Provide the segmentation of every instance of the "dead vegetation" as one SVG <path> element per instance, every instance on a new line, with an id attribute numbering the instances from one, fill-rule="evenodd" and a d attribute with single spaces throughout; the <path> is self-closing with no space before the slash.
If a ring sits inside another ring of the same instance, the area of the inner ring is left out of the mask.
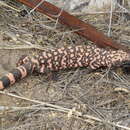
<path id="1" fill-rule="evenodd" d="M 130 130 L 130 75 L 124 74 L 121 68 L 111 70 L 107 69 L 89 73 L 86 68 L 79 68 L 75 70 L 66 70 L 54 73 L 41 75 L 33 75 L 27 78 L 6 90 L 0 92 L 0 129 L 3 130 L 52 130 L 86 130 L 90 129 L 95 130 L 113 130 L 111 129 L 120 130 L 124 129 L 126 130 Z M 73 33 L 74 30 L 70 30 L 37 12 L 33 12 L 27 16 L 24 17 L 20 16 L 19 11 L 13 10 L 7 7 L 1 6 L 0 9 L 0 57 L 1 61 L 0 66 L 0 73 L 1 75 L 12 69 L 19 57 L 23 54 L 33 55 L 39 51 L 68 45 L 86 44 L 91 44 L 89 41 Z M 81 19 L 92 24 L 107 35 L 109 29 L 109 35 L 120 42 L 129 45 L 130 41 L 130 22 L 124 13 L 113 13 L 111 17 L 109 13 L 98 14 L 93 14 L 78 16 Z M 22 8 L 21 4 L 18 8 Z"/>

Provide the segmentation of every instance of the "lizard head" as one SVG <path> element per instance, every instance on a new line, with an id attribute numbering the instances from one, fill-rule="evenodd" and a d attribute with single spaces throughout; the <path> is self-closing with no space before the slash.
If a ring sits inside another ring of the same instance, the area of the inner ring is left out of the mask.
<path id="1" fill-rule="evenodd" d="M 129 63 L 130 66 L 130 53 L 126 52 L 122 50 L 118 50 L 116 51 L 112 51 L 110 55 L 111 55 L 111 61 L 112 65 L 117 66 L 121 66 L 126 63 Z"/>

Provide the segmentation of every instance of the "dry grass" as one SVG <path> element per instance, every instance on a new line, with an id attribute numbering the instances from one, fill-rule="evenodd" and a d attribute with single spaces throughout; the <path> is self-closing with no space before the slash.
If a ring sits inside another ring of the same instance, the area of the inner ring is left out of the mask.
<path id="1" fill-rule="evenodd" d="M 43 75 L 33 75 L 27 78 L 8 89 L 3 92 L 0 92 L 0 129 L 5 130 L 41 130 L 45 129 L 64 130 L 86 130 L 90 129 L 95 130 L 121 130 L 123 129 L 130 130 L 130 81 L 129 76 L 116 69 L 112 70 L 99 70 L 95 72 L 88 73 L 87 68 L 79 68 L 75 70 L 66 70 L 51 74 L 51 78 L 49 74 Z M 70 30 L 46 17 L 34 11 L 31 15 L 24 17 L 19 16 L 16 11 L 6 7 L 0 6 L 0 57 L 1 61 L 0 66 L 0 74 L 3 74 L 14 67 L 17 60 L 23 54 L 27 54 L 32 55 L 39 52 L 39 51 L 66 45 L 91 44 L 89 41 L 77 35 L 72 33 L 75 30 Z M 81 16 L 79 18 L 94 25 L 100 30 L 107 34 L 108 30 L 112 37 L 122 43 L 129 44 L 130 40 L 129 38 L 130 32 L 130 21 L 128 21 L 126 16 L 120 13 L 114 13 L 110 15 L 109 13 L 104 13 L 102 14 L 92 14 Z"/>

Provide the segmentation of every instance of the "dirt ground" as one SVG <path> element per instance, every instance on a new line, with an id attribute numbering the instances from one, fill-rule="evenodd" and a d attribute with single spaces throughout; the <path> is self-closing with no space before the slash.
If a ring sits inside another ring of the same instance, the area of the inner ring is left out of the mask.
<path id="1" fill-rule="evenodd" d="M 87 68 L 79 68 L 72 70 L 65 70 L 58 72 L 41 75 L 32 75 L 23 80 L 0 93 L 0 129 L 3 130 L 70 130 L 117 130 L 130 129 L 130 75 L 125 73 L 121 68 L 111 70 L 105 69 L 98 70 L 95 72 L 88 72 Z M 57 24 L 43 15 L 37 12 L 33 12 L 31 15 L 23 17 L 17 12 L 5 7 L 0 7 L 0 77 L 16 66 L 16 63 L 20 56 L 24 54 L 30 55 L 34 55 L 40 51 L 53 48 L 61 47 L 67 45 L 91 44 L 89 41 L 75 34 L 63 25 Z M 111 32 L 112 38 L 123 44 L 130 46 L 130 23 L 129 19 L 125 14 L 119 13 L 113 14 Z M 84 21 L 92 24 L 107 35 L 110 15 L 108 14 L 99 14 L 87 15 L 77 16 Z"/>

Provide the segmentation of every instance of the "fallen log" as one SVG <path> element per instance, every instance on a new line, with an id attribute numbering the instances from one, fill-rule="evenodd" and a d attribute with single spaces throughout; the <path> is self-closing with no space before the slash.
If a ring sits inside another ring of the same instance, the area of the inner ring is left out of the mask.
<path id="1" fill-rule="evenodd" d="M 74 16 L 63 10 L 62 10 L 54 5 L 46 1 L 38 0 L 16 0 L 24 4 L 29 7 L 34 9 L 35 7 L 35 10 L 40 12 L 54 19 L 54 20 L 58 19 L 58 22 L 62 24 L 66 25 L 72 29 L 75 30 L 74 32 L 82 36 L 98 45 L 98 46 L 103 47 L 109 46 L 115 49 L 121 49 L 127 51 L 129 51 L 128 47 L 127 47 L 124 45 L 118 43 L 110 38 L 106 36 L 101 32 L 99 31 L 94 27 L 88 23 L 86 23 L 82 21 Z"/>

